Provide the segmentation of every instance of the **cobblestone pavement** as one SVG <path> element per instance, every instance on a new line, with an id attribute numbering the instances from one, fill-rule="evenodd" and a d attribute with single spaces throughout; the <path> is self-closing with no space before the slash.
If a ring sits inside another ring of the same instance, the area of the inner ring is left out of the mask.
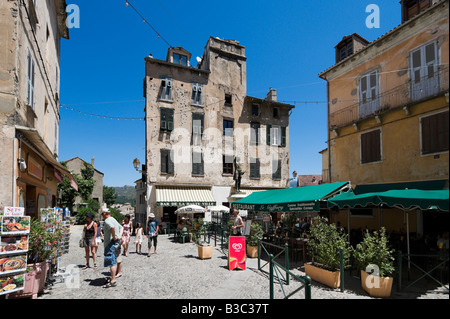
<path id="1" fill-rule="evenodd" d="M 133 236 L 128 257 L 123 256 L 123 276 L 117 279 L 118 286 L 110 288 L 103 288 L 106 279 L 109 275 L 109 268 L 103 267 L 103 244 L 100 245 L 97 259 L 98 269 L 80 270 L 85 263 L 84 248 L 78 247 L 82 226 L 71 226 L 71 238 L 69 252 L 61 257 L 60 266 L 61 270 L 71 270 L 74 280 L 57 281 L 40 295 L 38 299 L 269 299 L 268 265 L 265 272 L 257 270 L 257 259 L 247 258 L 247 267 L 245 271 L 239 270 L 229 271 L 227 265 L 227 252 L 220 249 L 220 242 L 214 247 L 212 259 L 202 260 L 197 257 L 197 247 L 192 243 L 174 243 L 172 236 L 162 235 L 158 236 L 158 244 L 157 253 L 147 257 L 147 244 L 145 240 L 142 249 L 142 255 L 136 253 Z M 312 299 L 372 299 L 362 290 L 359 277 L 346 276 L 344 293 L 337 289 L 331 289 L 317 283 L 312 283 Z M 398 293 L 394 286 L 391 299 L 448 299 L 450 295 L 441 293 Z M 283 287 L 287 294 L 299 288 L 300 283 L 291 279 L 291 284 Z M 302 264 L 294 264 L 290 267 L 295 274 L 304 275 Z M 280 285 L 276 282 L 274 290 L 276 299 L 282 299 L 284 296 Z M 304 289 L 291 297 L 291 299 L 304 299 Z M 77 281 L 76 271 L 80 273 Z"/>

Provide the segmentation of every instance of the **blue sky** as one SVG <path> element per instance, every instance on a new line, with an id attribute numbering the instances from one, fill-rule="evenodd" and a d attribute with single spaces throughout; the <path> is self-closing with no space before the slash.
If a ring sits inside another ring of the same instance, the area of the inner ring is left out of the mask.
<path id="1" fill-rule="evenodd" d="M 300 174 L 321 174 L 322 166 L 320 151 L 326 148 L 326 82 L 318 77 L 319 73 L 335 63 L 334 46 L 345 36 L 356 32 L 371 42 L 400 24 L 401 16 L 399 1 L 386 0 L 370 1 L 352 0 L 332 1 L 280 0 L 274 1 L 258 0 L 230 1 L 199 0 L 192 2 L 173 0 L 129 0 L 132 4 L 171 46 L 181 46 L 192 53 L 191 64 L 196 66 L 196 56 L 201 56 L 209 36 L 236 40 L 246 47 L 247 65 L 247 95 L 264 98 L 270 87 L 278 89 L 278 101 L 307 101 L 311 103 L 295 103 L 295 108 L 290 118 L 290 172 L 295 170 Z M 61 39 L 61 106 L 59 160 L 63 161 L 77 156 L 87 161 L 95 156 L 95 167 L 104 173 L 104 185 L 111 186 L 133 185 L 140 175 L 132 166 L 132 160 L 136 157 L 145 162 L 144 120 L 124 120 L 123 118 L 144 118 L 143 80 L 144 76 L 144 57 L 151 53 L 156 59 L 165 59 L 168 46 L 136 13 L 132 8 L 125 5 L 126 0 L 67 0 L 67 4 L 76 4 L 79 9 L 79 28 L 70 28 L 70 40 Z M 370 4 L 376 4 L 380 10 L 380 28 L 367 28 L 366 23 L 366 7 Z"/>

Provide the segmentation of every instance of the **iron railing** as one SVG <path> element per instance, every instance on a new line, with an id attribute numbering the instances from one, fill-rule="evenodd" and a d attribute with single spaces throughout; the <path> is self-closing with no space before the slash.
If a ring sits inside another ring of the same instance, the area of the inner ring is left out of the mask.
<path id="1" fill-rule="evenodd" d="M 403 84 L 383 92 L 379 94 L 372 99 L 365 101 L 351 101 L 349 105 L 336 107 L 337 111 L 331 111 L 329 115 L 329 121 L 330 129 L 342 127 L 359 121 L 368 118 L 380 115 L 390 110 L 403 107 L 426 100 L 449 91 L 449 67 L 439 69 L 432 77 L 424 77 L 417 81 L 408 81 Z M 333 109 L 333 104 L 329 106 Z"/>

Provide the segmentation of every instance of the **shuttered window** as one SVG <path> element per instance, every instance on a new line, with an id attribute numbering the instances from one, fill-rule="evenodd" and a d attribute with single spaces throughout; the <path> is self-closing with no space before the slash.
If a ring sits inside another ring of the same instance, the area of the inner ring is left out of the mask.
<path id="1" fill-rule="evenodd" d="M 251 158 L 250 161 L 250 178 L 257 179 L 261 178 L 260 177 L 260 160 L 257 158 Z"/>
<path id="2" fill-rule="evenodd" d="M 174 154 L 173 151 L 165 149 L 161 149 L 160 151 L 161 155 L 161 174 L 174 174 L 174 165 L 173 158 Z"/>
<path id="3" fill-rule="evenodd" d="M 280 159 L 273 159 L 272 162 L 272 179 L 275 180 L 281 180 L 281 163 Z"/>
<path id="4" fill-rule="evenodd" d="M 35 106 L 35 64 L 30 51 L 28 49 L 27 62 L 27 104 L 32 107 L 33 110 Z"/>
<path id="5" fill-rule="evenodd" d="M 160 129 L 163 131 L 172 131 L 174 128 L 174 109 L 160 108 Z"/>
<path id="6" fill-rule="evenodd" d="M 163 100 L 167 100 L 172 101 L 172 78 L 166 77 L 162 77 L 161 80 L 160 95 L 160 99 Z"/>
<path id="7" fill-rule="evenodd" d="M 267 124 L 266 129 L 266 139 L 267 145 L 281 146 L 284 147 L 286 146 L 287 135 L 286 134 L 286 127 L 274 126 L 270 125 L 272 124 Z"/>
<path id="8" fill-rule="evenodd" d="M 428 154 L 442 152 L 449 150 L 449 112 L 448 111 L 421 118 L 421 124 L 422 154 Z"/>
<path id="9" fill-rule="evenodd" d="M 193 83 L 192 86 L 192 104 L 197 105 L 202 105 L 203 100 L 202 95 L 202 84 L 197 83 Z"/>
<path id="10" fill-rule="evenodd" d="M 251 122 L 250 125 L 250 145 L 259 145 L 259 137 L 260 123 L 256 122 Z"/>
<path id="11" fill-rule="evenodd" d="M 193 145 L 200 145 L 204 129 L 204 114 L 198 113 L 193 113 L 192 116 L 192 137 Z"/>
<path id="12" fill-rule="evenodd" d="M 204 175 L 204 165 L 203 154 L 199 152 L 194 152 L 192 155 L 192 175 Z"/>
<path id="13" fill-rule="evenodd" d="M 381 161 L 381 130 L 375 130 L 362 134 L 361 135 L 361 164 L 374 162 Z"/>

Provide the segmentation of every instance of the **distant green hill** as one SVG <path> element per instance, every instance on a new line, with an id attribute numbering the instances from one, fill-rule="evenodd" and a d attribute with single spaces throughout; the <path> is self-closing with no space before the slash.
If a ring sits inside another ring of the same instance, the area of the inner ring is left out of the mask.
<path id="1" fill-rule="evenodd" d="M 117 195 L 116 203 L 120 204 L 129 203 L 134 206 L 136 201 L 136 196 L 135 187 L 133 186 L 126 185 L 122 187 L 112 187 L 114 188 Z"/>

